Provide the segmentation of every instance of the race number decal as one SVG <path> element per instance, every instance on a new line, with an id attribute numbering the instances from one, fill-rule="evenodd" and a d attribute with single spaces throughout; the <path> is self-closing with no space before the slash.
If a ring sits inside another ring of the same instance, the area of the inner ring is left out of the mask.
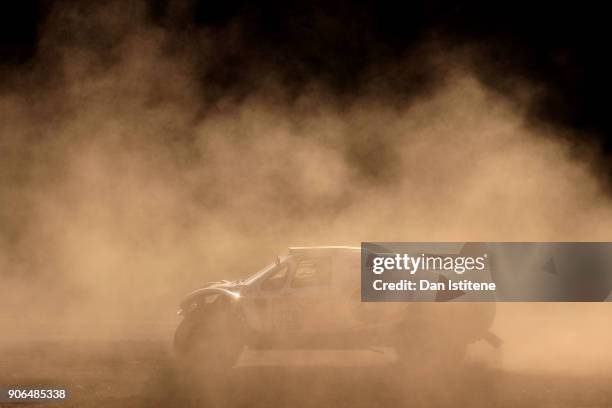
<path id="1" fill-rule="evenodd" d="M 305 312 L 312 304 L 312 302 L 305 298 L 294 298 L 290 299 L 280 299 L 272 304 L 272 323 L 276 329 L 284 331 L 293 332 L 302 331 L 304 328 L 304 318 Z"/>

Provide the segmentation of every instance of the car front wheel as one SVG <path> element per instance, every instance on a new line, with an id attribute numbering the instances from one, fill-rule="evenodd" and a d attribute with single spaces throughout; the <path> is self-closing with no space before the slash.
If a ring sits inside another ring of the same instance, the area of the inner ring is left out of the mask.
<path id="1" fill-rule="evenodd" d="M 223 371 L 231 369 L 236 363 L 245 345 L 244 336 L 230 308 L 219 305 L 199 307 L 186 316 L 176 329 L 174 340 L 175 350 L 181 361 L 209 371 Z"/>

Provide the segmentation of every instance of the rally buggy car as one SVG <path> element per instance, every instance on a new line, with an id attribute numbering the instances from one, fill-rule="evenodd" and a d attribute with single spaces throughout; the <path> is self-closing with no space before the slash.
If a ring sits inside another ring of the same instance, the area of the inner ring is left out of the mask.
<path id="1" fill-rule="evenodd" d="M 178 314 L 184 317 L 175 332 L 174 345 L 179 357 L 197 356 L 209 366 L 232 367 L 245 347 L 256 349 L 300 348 L 360 348 L 376 346 L 394 346 L 400 356 L 417 353 L 428 347 L 438 355 L 461 355 L 467 344 L 482 339 L 496 344 L 496 337 L 489 332 L 495 313 L 495 304 L 491 302 L 470 303 L 462 302 L 428 303 L 374 303 L 360 302 L 360 248 L 346 247 L 301 247 L 289 249 L 289 253 L 248 278 L 234 281 L 213 282 L 189 294 L 182 302 Z"/>

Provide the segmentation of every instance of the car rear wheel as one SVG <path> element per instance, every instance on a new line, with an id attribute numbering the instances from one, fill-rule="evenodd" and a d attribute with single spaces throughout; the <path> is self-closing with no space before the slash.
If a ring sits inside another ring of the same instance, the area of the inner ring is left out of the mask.
<path id="1" fill-rule="evenodd" d="M 414 362 L 419 361 L 431 365 L 459 366 L 464 362 L 467 350 L 469 344 L 487 337 L 495 315 L 495 304 L 486 303 L 450 302 L 448 303 L 413 303 L 407 306 L 407 316 L 398 328 L 394 343 L 401 360 Z"/>

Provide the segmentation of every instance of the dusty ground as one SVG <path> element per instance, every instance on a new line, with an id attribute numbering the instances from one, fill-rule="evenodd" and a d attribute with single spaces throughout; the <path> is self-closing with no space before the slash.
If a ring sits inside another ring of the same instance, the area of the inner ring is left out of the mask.
<path id="1" fill-rule="evenodd" d="M 612 376 L 564 376 L 511 373 L 484 367 L 480 364 L 466 362 L 453 367 L 439 368 L 415 364 L 411 368 L 388 365 L 337 368 L 331 367 L 251 367 L 235 369 L 231 379 L 202 378 L 196 370 L 181 368 L 175 364 L 166 342 L 40 342 L 40 343 L 3 344 L 0 362 L 0 383 L 4 385 L 68 386 L 72 394 L 68 402 L 46 403 L 45 407 L 154 407 L 210 406 L 279 407 L 348 407 L 395 406 L 425 407 L 440 406 L 515 407 L 612 407 Z M 32 405 L 18 404 L 23 407 Z"/>

